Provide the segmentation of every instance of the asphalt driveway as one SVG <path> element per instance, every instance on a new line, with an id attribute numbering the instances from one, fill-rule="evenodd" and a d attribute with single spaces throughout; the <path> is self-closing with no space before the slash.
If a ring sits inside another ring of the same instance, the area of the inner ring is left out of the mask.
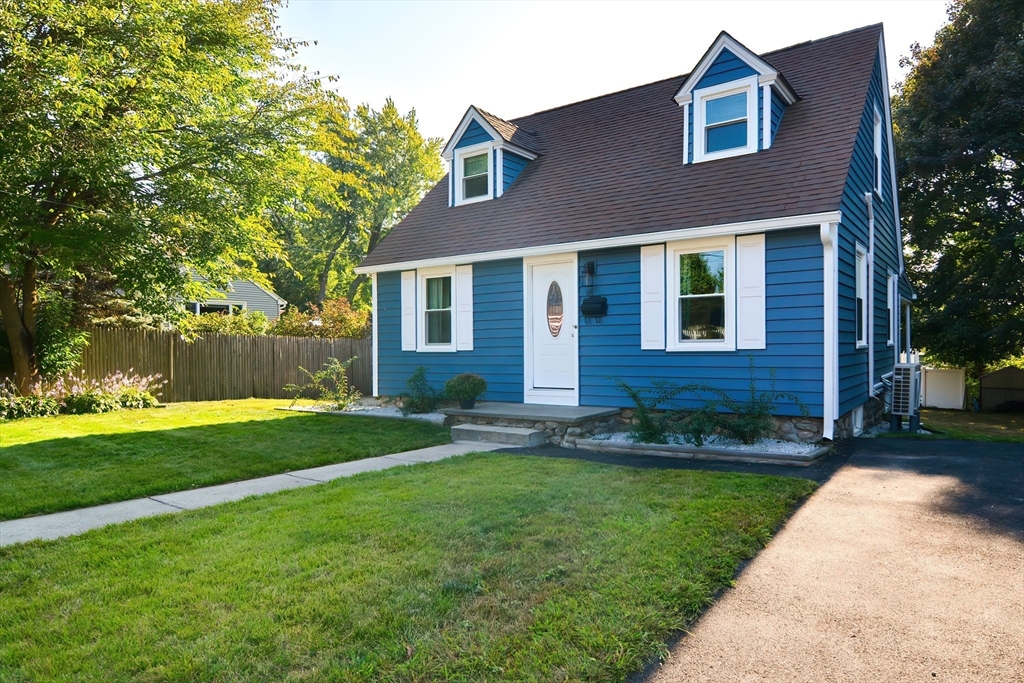
<path id="1" fill-rule="evenodd" d="M 845 443 L 839 456 L 816 477 L 825 482 L 761 554 L 744 569 L 736 583 L 671 649 L 669 659 L 641 676 L 651 683 L 686 681 L 1024 681 L 1024 445 L 975 442 L 861 439 Z"/>

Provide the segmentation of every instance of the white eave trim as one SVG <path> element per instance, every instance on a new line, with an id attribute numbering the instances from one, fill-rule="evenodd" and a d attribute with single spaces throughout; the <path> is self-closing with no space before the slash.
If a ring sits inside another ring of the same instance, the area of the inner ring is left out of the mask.
<path id="1" fill-rule="evenodd" d="M 795 93 L 779 78 L 779 73 L 773 67 L 729 35 L 723 31 L 714 42 L 697 66 L 690 74 L 674 97 L 675 101 L 681 106 L 690 103 L 692 99 L 692 92 L 722 51 L 727 49 L 745 62 L 758 73 L 758 85 L 773 85 L 787 105 L 795 102 L 797 98 Z"/>
<path id="2" fill-rule="evenodd" d="M 890 86 L 888 80 L 884 39 L 884 34 L 880 33 L 878 48 L 878 57 L 880 61 L 881 75 L 885 95 L 884 117 L 890 164 L 890 179 L 893 202 L 895 223 L 897 234 L 899 265 L 899 274 L 905 275 L 902 233 L 900 215 L 893 135 Z M 916 299 L 916 291 L 912 298 Z"/>
<path id="3" fill-rule="evenodd" d="M 803 227 L 816 227 L 823 223 L 840 223 L 842 215 L 840 211 L 820 213 L 663 231 L 590 240 L 543 245 L 523 248 L 444 256 L 435 258 L 356 267 L 355 272 L 359 274 L 367 274 L 400 270 L 408 270 L 443 265 L 471 263 L 556 254 L 572 251 L 582 251 L 651 244 L 697 238 L 759 233 Z"/>

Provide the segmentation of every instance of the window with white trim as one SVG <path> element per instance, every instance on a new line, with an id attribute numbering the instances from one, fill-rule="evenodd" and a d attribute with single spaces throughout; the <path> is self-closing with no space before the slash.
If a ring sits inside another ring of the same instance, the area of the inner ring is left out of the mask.
<path id="1" fill-rule="evenodd" d="M 417 351 L 456 351 L 455 306 L 455 267 L 439 267 L 419 270 L 417 286 Z"/>
<path id="2" fill-rule="evenodd" d="M 669 264 L 668 293 L 666 304 L 667 331 L 666 348 L 671 351 L 700 350 L 735 350 L 735 331 L 734 310 L 735 288 L 733 266 L 735 240 L 731 237 L 726 239 L 690 240 L 665 245 Z"/>
<path id="3" fill-rule="evenodd" d="M 493 146 L 490 142 L 456 150 L 454 161 L 455 186 L 454 191 L 454 201 L 455 205 L 465 204 L 492 199 L 492 181 L 494 170 L 493 155 Z"/>
<path id="4" fill-rule="evenodd" d="M 887 346 L 894 346 L 897 325 L 896 314 L 897 308 L 896 303 L 898 299 L 898 281 L 897 276 L 890 271 L 888 278 L 887 297 L 887 319 L 888 323 L 887 330 Z"/>
<path id="5" fill-rule="evenodd" d="M 424 313 L 425 336 L 425 343 L 429 345 L 436 344 L 450 345 L 452 341 L 452 280 L 451 275 L 425 279 L 426 297 Z"/>
<path id="6" fill-rule="evenodd" d="M 694 119 L 694 163 L 756 152 L 758 144 L 758 85 L 756 76 L 693 91 Z"/>
<path id="7" fill-rule="evenodd" d="M 874 110 L 874 127 L 873 131 L 874 135 L 873 141 L 874 157 L 874 190 L 877 195 L 881 196 L 882 192 L 882 118 L 877 106 Z"/>
<path id="8" fill-rule="evenodd" d="M 855 273 L 856 344 L 857 348 L 867 348 L 867 329 L 868 323 L 867 314 L 868 276 L 866 249 L 857 243 L 856 248 Z"/>

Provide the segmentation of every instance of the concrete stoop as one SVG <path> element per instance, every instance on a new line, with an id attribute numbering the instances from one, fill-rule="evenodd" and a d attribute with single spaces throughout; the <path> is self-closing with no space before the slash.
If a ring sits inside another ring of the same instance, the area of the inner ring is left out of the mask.
<path id="1" fill-rule="evenodd" d="M 522 446 L 526 447 L 539 446 L 547 442 L 546 431 L 521 427 L 504 427 L 492 425 L 458 424 L 451 427 L 451 434 L 453 442 L 476 442 L 502 444 L 513 446 Z"/>

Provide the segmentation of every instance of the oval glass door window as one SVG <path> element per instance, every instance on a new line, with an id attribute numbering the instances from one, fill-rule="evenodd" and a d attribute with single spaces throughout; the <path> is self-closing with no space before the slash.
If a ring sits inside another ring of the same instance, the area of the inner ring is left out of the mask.
<path id="1" fill-rule="evenodd" d="M 562 292 L 556 280 L 550 284 L 547 296 L 547 304 L 546 308 L 548 329 L 553 337 L 558 337 L 563 321 L 563 303 Z"/>

